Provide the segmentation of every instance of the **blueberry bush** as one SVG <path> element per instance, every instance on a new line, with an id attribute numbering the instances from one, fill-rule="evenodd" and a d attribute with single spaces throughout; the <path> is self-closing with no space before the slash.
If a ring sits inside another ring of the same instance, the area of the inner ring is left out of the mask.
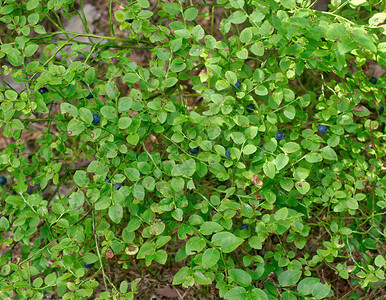
<path id="1" fill-rule="evenodd" d="M 15 299 L 42 299 L 46 293 L 62 299 L 150 299 L 148 279 L 178 291 L 177 299 L 188 299 L 191 292 L 204 294 L 203 299 L 380 299 L 384 292 L 385 264 L 385 111 L 386 80 L 382 69 L 386 64 L 386 2 L 375 0 L 332 0 L 327 11 L 314 10 L 312 0 L 237 0 L 105 1 L 106 26 L 100 34 L 90 31 L 82 0 L 0 0 L 0 136 L 0 232 L 0 296 Z M 84 28 L 82 32 L 69 31 L 63 24 L 80 18 Z"/>

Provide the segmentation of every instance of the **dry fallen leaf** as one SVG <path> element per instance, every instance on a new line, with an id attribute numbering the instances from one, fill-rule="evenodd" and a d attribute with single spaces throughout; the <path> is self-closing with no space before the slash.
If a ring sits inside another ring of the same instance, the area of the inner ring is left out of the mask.
<path id="1" fill-rule="evenodd" d="M 263 184 L 263 183 L 258 176 L 259 175 L 253 174 L 255 175 L 252 175 L 251 179 L 252 183 L 256 185 L 257 186 L 262 186 Z"/>

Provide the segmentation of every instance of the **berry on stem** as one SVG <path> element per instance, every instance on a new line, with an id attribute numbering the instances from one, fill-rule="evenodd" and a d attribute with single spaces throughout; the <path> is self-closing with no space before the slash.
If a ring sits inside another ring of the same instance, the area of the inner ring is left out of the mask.
<path id="1" fill-rule="evenodd" d="M 248 113 L 253 113 L 253 112 L 256 108 L 253 104 L 249 104 L 247 107 L 247 109 L 246 109 Z"/>
<path id="2" fill-rule="evenodd" d="M 92 124 L 96 125 L 99 124 L 100 120 L 100 116 L 98 114 L 94 113 L 92 114 L 93 118 Z"/>
<path id="3" fill-rule="evenodd" d="M 225 156 L 229 158 L 231 158 L 231 154 L 227 149 L 225 152 Z"/>
<path id="4" fill-rule="evenodd" d="M 7 184 L 7 180 L 6 177 L 2 176 L 0 176 L 0 185 L 6 185 Z"/>
<path id="5" fill-rule="evenodd" d="M 240 228 L 242 230 L 248 230 L 249 228 L 247 224 L 243 224 Z"/>
<path id="6" fill-rule="evenodd" d="M 106 177 L 105 180 L 105 182 L 111 183 L 111 179 L 110 181 L 108 177 Z"/>
<path id="7" fill-rule="evenodd" d="M 88 96 L 85 98 L 89 99 L 92 99 L 94 97 L 92 93 L 90 92 Z"/>
<path id="8" fill-rule="evenodd" d="M 84 263 L 84 267 L 87 269 L 91 269 L 92 268 L 94 264 L 93 263 L 89 264 L 88 265 L 85 261 Z"/>
<path id="9" fill-rule="evenodd" d="M 115 183 L 114 186 L 116 190 L 119 190 L 121 188 L 121 184 L 119 183 Z"/>
<path id="10" fill-rule="evenodd" d="M 318 127 L 318 131 L 323 134 L 327 133 L 328 131 L 328 129 L 326 125 L 319 125 Z"/>
<path id="11" fill-rule="evenodd" d="M 372 76 L 369 80 L 371 83 L 375 85 L 377 82 L 377 78 L 373 77 Z"/>
<path id="12" fill-rule="evenodd" d="M 275 134 L 275 138 L 279 141 L 284 139 L 285 138 L 285 134 L 282 132 L 278 132 Z"/>
<path id="13" fill-rule="evenodd" d="M 189 148 L 188 151 L 193 154 L 197 154 L 199 152 L 199 148 L 197 147 L 195 148 Z"/>
<path id="14" fill-rule="evenodd" d="M 125 21 L 128 23 L 132 23 L 133 21 L 133 19 L 126 19 Z"/>
<path id="15" fill-rule="evenodd" d="M 39 93 L 44 94 L 44 93 L 48 93 L 50 91 L 45 87 L 41 87 L 43 88 L 39 88 L 39 91 L 38 89 Z"/>
<path id="16" fill-rule="evenodd" d="M 232 84 L 232 88 L 234 89 L 238 88 L 236 89 L 240 89 L 241 85 L 241 83 L 238 79 L 234 87 Z"/>

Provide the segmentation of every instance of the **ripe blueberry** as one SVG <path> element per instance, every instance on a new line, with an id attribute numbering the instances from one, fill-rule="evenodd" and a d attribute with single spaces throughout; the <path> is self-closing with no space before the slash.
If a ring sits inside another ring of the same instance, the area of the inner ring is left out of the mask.
<path id="1" fill-rule="evenodd" d="M 144 175 L 141 171 L 140 174 L 141 177 L 145 176 L 145 173 Z"/>
<path id="2" fill-rule="evenodd" d="M 240 228 L 242 230 L 248 230 L 249 228 L 247 224 L 243 224 Z"/>
<path id="3" fill-rule="evenodd" d="M 247 109 L 246 109 L 248 113 L 253 113 L 253 110 L 257 109 L 256 108 L 253 104 L 249 104 L 247 107 Z"/>
<path id="4" fill-rule="evenodd" d="M 319 125 L 318 127 L 318 131 L 323 134 L 327 133 L 328 131 L 328 130 L 327 126 L 323 125 Z"/>
<path id="5" fill-rule="evenodd" d="M 225 152 L 225 156 L 229 158 L 231 158 L 231 155 L 229 151 L 227 149 Z"/>
<path id="6" fill-rule="evenodd" d="M 93 263 L 89 264 L 88 265 L 85 261 L 84 263 L 84 267 L 87 269 L 91 269 L 92 268 L 94 264 Z"/>
<path id="7" fill-rule="evenodd" d="M 132 23 L 133 21 L 133 19 L 126 19 L 125 21 L 129 23 Z"/>
<path id="8" fill-rule="evenodd" d="M 279 141 L 284 139 L 285 138 L 285 134 L 282 132 L 278 132 L 275 134 L 275 138 Z"/>
<path id="9" fill-rule="evenodd" d="M 105 180 L 105 182 L 111 183 L 111 179 L 110 181 L 108 177 L 106 177 Z"/>
<path id="10" fill-rule="evenodd" d="M 259 147 L 263 150 L 265 150 L 265 148 L 263 144 Z"/>
<path id="11" fill-rule="evenodd" d="M 43 88 L 39 88 L 38 92 L 39 90 L 39 94 L 40 92 L 41 94 L 48 93 L 49 92 L 47 88 L 45 87 L 41 87 Z"/>
<path id="12" fill-rule="evenodd" d="M 379 109 L 380 113 L 381 112 L 385 111 L 385 106 L 380 106 Z"/>
<path id="13" fill-rule="evenodd" d="M 93 118 L 92 124 L 96 125 L 99 124 L 100 120 L 100 116 L 98 114 L 94 113 L 92 114 Z"/>
<path id="14" fill-rule="evenodd" d="M 89 99 L 92 99 L 94 97 L 92 93 L 90 92 L 88 96 L 85 98 Z"/>
<path id="15" fill-rule="evenodd" d="M 375 85 L 377 82 L 377 78 L 373 77 L 372 76 L 369 80 L 371 83 Z"/>
<path id="16" fill-rule="evenodd" d="M 188 151 L 193 154 L 197 154 L 199 152 L 199 148 L 197 147 L 195 148 L 189 148 Z"/>
<path id="17" fill-rule="evenodd" d="M 6 185 L 7 184 L 7 180 L 6 177 L 2 176 L 0 176 L 0 185 Z"/>
<path id="18" fill-rule="evenodd" d="M 116 190 L 119 190 L 121 188 L 121 184 L 119 183 L 115 183 L 114 186 Z"/>
<path id="19" fill-rule="evenodd" d="M 233 85 L 232 87 L 233 89 L 237 89 L 235 88 L 237 87 L 239 90 L 241 86 L 241 83 L 238 79 L 234 87 Z"/>

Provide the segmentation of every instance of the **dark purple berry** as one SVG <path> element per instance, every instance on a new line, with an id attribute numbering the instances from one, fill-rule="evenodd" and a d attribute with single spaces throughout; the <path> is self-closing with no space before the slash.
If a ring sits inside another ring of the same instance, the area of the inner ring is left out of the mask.
<path id="1" fill-rule="evenodd" d="M 369 80 L 371 83 L 375 85 L 377 82 L 377 78 L 373 77 L 372 76 Z"/>
<path id="2" fill-rule="evenodd" d="M 323 134 L 327 133 L 328 131 L 328 129 L 326 125 L 319 125 L 318 127 L 318 131 Z"/>
<path id="3" fill-rule="evenodd" d="M 195 148 L 189 148 L 188 151 L 193 154 L 197 154 L 199 152 L 199 148 L 197 147 Z"/>
<path id="4" fill-rule="evenodd" d="M 133 21 L 133 19 L 126 19 L 125 21 L 128 23 L 132 23 Z"/>
<path id="5" fill-rule="evenodd" d="M 92 93 L 90 92 L 88 96 L 85 98 L 89 99 L 92 99 L 94 97 Z"/>
<path id="6" fill-rule="evenodd" d="M 115 183 L 114 186 L 116 190 L 119 190 L 121 188 L 121 184 L 119 183 Z"/>
<path id="7" fill-rule="evenodd" d="M 263 144 L 259 147 L 263 150 L 265 150 L 265 148 Z"/>
<path id="8" fill-rule="evenodd" d="M 247 224 L 243 224 L 240 228 L 242 230 L 248 230 L 249 228 Z"/>
<path id="9" fill-rule="evenodd" d="M 229 158 L 231 158 L 231 154 L 227 149 L 225 152 L 225 156 Z"/>
<path id="10" fill-rule="evenodd" d="M 84 267 L 87 269 L 91 269 L 92 268 L 94 264 L 93 263 L 89 264 L 88 265 L 85 261 L 84 263 Z"/>
<path id="11" fill-rule="evenodd" d="M 248 113 L 253 113 L 253 112 L 256 108 L 253 104 L 249 104 L 247 107 L 247 109 L 246 109 Z"/>
<path id="12" fill-rule="evenodd" d="M 241 83 L 238 79 L 234 87 L 232 84 L 232 88 L 234 89 L 238 88 L 236 89 L 240 89 L 241 85 Z"/>
<path id="13" fill-rule="evenodd" d="M 105 180 L 105 182 L 111 183 L 111 179 L 110 181 L 108 177 L 106 177 Z"/>
<path id="14" fill-rule="evenodd" d="M 44 94 L 44 93 L 48 93 L 50 91 L 45 87 L 41 87 L 43 88 L 39 88 L 39 91 L 38 89 L 39 93 Z"/>
<path id="15" fill-rule="evenodd" d="M 278 132 L 275 134 L 275 138 L 279 141 L 284 139 L 285 138 L 285 134 L 282 132 Z"/>
<path id="16" fill-rule="evenodd" d="M 93 118 L 92 124 L 96 125 L 99 124 L 100 120 L 100 116 L 98 114 L 94 113 L 92 114 Z"/>
<path id="17" fill-rule="evenodd" d="M 7 184 L 7 180 L 6 177 L 2 176 L 0 176 L 0 185 L 6 185 Z"/>

